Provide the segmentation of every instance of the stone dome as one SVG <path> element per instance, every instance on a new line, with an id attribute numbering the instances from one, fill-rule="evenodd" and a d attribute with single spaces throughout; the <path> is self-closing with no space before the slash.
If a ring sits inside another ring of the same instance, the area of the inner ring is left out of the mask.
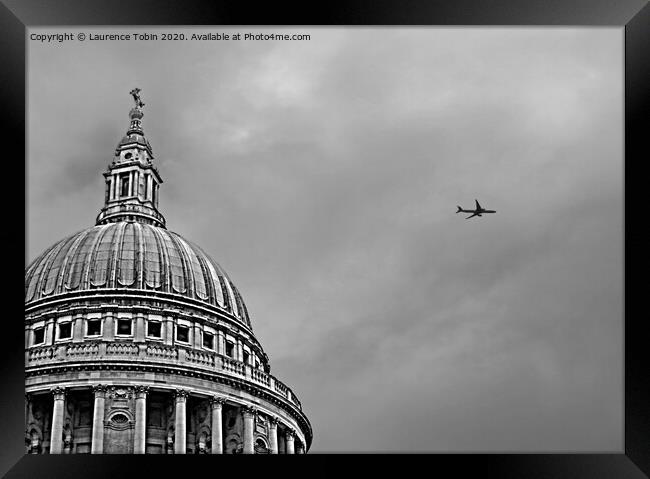
<path id="1" fill-rule="evenodd" d="M 159 188 L 163 181 L 153 162 L 152 150 L 142 131 L 140 89 L 130 91 L 137 105 L 130 113 L 130 125 L 105 173 L 104 202 L 94 226 L 61 239 L 46 250 L 27 267 L 25 274 L 25 445 L 27 453 L 186 454 L 291 454 L 308 452 L 314 434 L 297 396 L 287 385 L 271 374 L 269 358 L 253 332 L 247 310 L 239 292 L 223 269 L 198 246 L 166 228 L 166 220 L 159 210 Z"/>
<path id="2" fill-rule="evenodd" d="M 250 329 L 250 320 L 241 295 L 224 270 L 200 248 L 179 235 L 161 227 L 132 221 L 121 221 L 92 227 L 72 235 L 56 243 L 35 259 L 27 269 L 25 277 L 25 301 L 26 305 L 64 294 L 124 290 L 172 299 L 182 297 L 228 313 Z"/>
<path id="3" fill-rule="evenodd" d="M 153 150 L 148 140 L 139 132 L 130 132 L 122 138 L 118 144 L 116 150 L 119 151 L 127 147 L 134 145 L 139 145 L 151 151 Z"/>

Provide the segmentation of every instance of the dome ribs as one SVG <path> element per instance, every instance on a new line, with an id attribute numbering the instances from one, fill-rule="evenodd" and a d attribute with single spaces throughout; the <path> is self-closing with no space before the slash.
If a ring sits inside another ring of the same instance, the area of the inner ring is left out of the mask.
<path id="1" fill-rule="evenodd" d="M 160 284 L 163 291 L 171 293 L 172 292 L 171 281 L 171 271 L 163 237 L 162 235 L 167 231 L 155 228 L 148 228 L 153 234 L 157 247 L 160 264 Z"/>
<path id="2" fill-rule="evenodd" d="M 213 276 L 211 274 L 211 270 L 209 266 L 208 267 L 209 262 L 202 251 L 202 250 L 192 243 L 189 244 L 193 249 L 202 254 L 196 254 L 202 273 L 206 290 L 207 299 L 211 304 L 218 305 L 218 303 L 215 284 Z"/>
<path id="3" fill-rule="evenodd" d="M 121 258 L 122 246 L 122 242 L 127 223 L 122 222 L 118 223 L 115 235 L 114 246 L 111 250 L 111 256 L 108 264 L 110 265 L 107 272 L 107 284 L 109 288 L 118 288 L 117 279 L 118 262 Z"/>
<path id="4" fill-rule="evenodd" d="M 191 260 L 189 257 L 189 253 L 183 244 L 182 238 L 180 238 L 177 234 L 170 232 L 170 237 L 181 261 L 183 272 L 185 288 L 190 297 L 195 297 L 196 293 L 195 286 L 195 280 L 191 264 Z"/>
<path id="5" fill-rule="evenodd" d="M 142 226 L 144 237 L 144 261 L 143 272 L 144 280 L 143 289 L 150 288 L 157 290 L 160 289 L 163 283 L 163 260 L 160 253 L 161 245 L 161 241 L 158 236 L 152 228 Z"/>
<path id="6" fill-rule="evenodd" d="M 65 239 L 50 263 L 48 266 L 47 274 L 45 278 L 45 282 L 43 283 L 42 296 L 48 296 L 55 291 L 62 263 L 70 248 L 76 239 L 76 234 Z"/>
<path id="7" fill-rule="evenodd" d="M 93 244 L 97 234 L 97 230 L 93 228 L 80 233 L 78 242 L 66 257 L 65 270 L 65 278 L 59 292 L 64 292 L 68 290 L 73 290 L 79 287 L 81 280 L 81 276 L 86 263 L 86 259 L 90 250 L 87 243 Z"/>
<path id="8" fill-rule="evenodd" d="M 138 239 L 137 262 L 138 271 L 137 276 L 137 284 L 139 289 L 145 289 L 144 282 L 144 272 L 145 250 L 145 245 L 144 234 L 142 225 L 140 223 L 136 223 L 136 228 Z"/>
<path id="9" fill-rule="evenodd" d="M 106 258 L 99 259 L 104 262 L 104 266 L 103 270 L 105 277 L 107 276 L 108 266 L 108 262 L 110 258 L 110 250 L 101 247 L 103 246 L 110 245 L 115 234 L 115 229 L 110 227 L 107 225 L 102 225 L 103 231 L 101 231 L 98 239 L 92 252 L 87 272 L 86 282 L 85 283 L 89 289 L 94 286 L 100 286 L 106 283 L 105 279 L 100 283 L 97 282 L 98 259 L 97 259 L 100 253 L 105 253 Z M 111 242 L 104 242 L 104 238 L 107 234 L 111 237 Z"/>
<path id="10" fill-rule="evenodd" d="M 41 284 L 40 278 L 47 259 L 52 252 L 61 242 L 58 242 L 49 247 L 47 250 L 28 267 L 28 272 L 26 275 L 26 293 L 25 300 L 26 302 L 31 300 L 35 293 L 39 284 Z M 37 276 L 37 280 L 33 278 Z"/>
<path id="11" fill-rule="evenodd" d="M 171 232 L 165 232 L 164 236 L 165 242 L 165 250 L 169 260 L 171 275 L 171 288 L 170 292 L 183 294 L 187 292 L 188 290 L 186 282 L 187 276 L 187 270 L 181 249 L 180 249 L 175 241 Z"/>
<path id="12" fill-rule="evenodd" d="M 26 304 L 48 298 L 69 294 L 80 294 L 89 290 L 99 291 L 116 289 L 165 293 L 185 297 L 199 303 L 203 303 L 229 314 L 246 327 L 252 328 L 249 314 L 240 292 L 223 269 L 198 246 L 177 234 L 158 226 L 129 221 L 94 226 L 63 239 L 51 246 L 26 268 L 25 299 Z"/>
<path id="13" fill-rule="evenodd" d="M 206 265 L 207 265 L 211 275 L 211 282 L 214 288 L 216 295 L 216 303 L 219 307 L 226 308 L 226 304 L 224 298 L 224 290 L 221 282 L 219 278 L 219 274 L 221 270 L 220 266 L 208 255 L 199 247 L 195 245 L 196 249 L 200 252 L 205 261 Z"/>
<path id="14" fill-rule="evenodd" d="M 137 236 L 136 222 L 127 222 L 124 229 L 120 244 L 119 260 L 116 262 L 118 270 L 116 276 L 115 288 L 119 284 L 128 287 L 133 286 L 137 280 L 138 250 L 139 242 Z"/>
<path id="15" fill-rule="evenodd" d="M 72 242 L 70 247 L 63 258 L 55 287 L 56 294 L 62 293 L 69 289 L 66 284 L 65 278 L 69 276 L 68 265 L 70 261 L 70 258 L 74 258 L 82 242 L 89 234 L 90 230 L 86 230 L 78 234 L 77 234 Z"/>

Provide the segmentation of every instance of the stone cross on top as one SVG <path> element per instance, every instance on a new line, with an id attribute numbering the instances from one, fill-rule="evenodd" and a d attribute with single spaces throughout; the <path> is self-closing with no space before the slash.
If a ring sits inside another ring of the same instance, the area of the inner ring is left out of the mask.
<path id="1" fill-rule="evenodd" d="M 140 88 L 136 88 L 132 90 L 131 89 L 130 93 L 133 97 L 136 105 L 136 107 L 140 108 L 144 106 L 146 104 L 140 100 Z"/>

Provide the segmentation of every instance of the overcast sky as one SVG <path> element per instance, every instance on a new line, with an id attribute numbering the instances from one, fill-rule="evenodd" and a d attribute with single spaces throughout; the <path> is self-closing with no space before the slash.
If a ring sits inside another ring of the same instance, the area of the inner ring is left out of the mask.
<path id="1" fill-rule="evenodd" d="M 61 237 L 93 225 L 104 199 L 103 173 L 128 126 L 132 87 L 140 87 L 145 104 L 143 126 L 163 180 L 159 201 L 169 229 L 200 245 L 226 269 L 244 297 L 257 336 L 270 357 L 272 372 L 296 391 L 315 430 L 312 451 L 623 451 L 623 28 L 321 28 L 283 29 L 312 35 L 310 41 L 100 42 L 28 43 L 28 262 Z M 182 30 L 38 28 L 29 32 L 177 32 Z M 475 198 L 498 214 L 465 220 L 455 206 L 472 207 Z M 221 28 L 207 27 L 185 32 L 263 32 L 262 27 Z"/>

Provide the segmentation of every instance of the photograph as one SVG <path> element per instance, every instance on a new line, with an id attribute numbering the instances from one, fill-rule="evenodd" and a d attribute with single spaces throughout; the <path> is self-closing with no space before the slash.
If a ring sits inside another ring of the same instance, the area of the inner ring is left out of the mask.
<path id="1" fill-rule="evenodd" d="M 613 26 L 390 26 L 38 26 L 26 28 L 25 297 L 25 454 L 604 453 L 624 453 L 624 141 L 625 31 Z"/>

